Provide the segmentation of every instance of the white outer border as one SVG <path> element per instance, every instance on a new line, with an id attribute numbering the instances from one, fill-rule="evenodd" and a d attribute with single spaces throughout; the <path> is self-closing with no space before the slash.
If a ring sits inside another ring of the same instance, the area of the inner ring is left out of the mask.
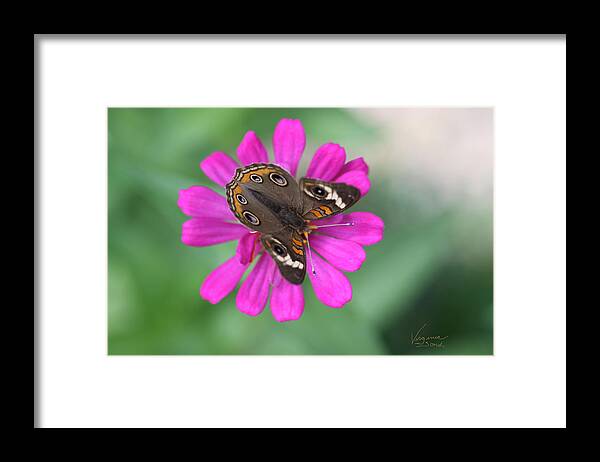
<path id="1" fill-rule="evenodd" d="M 40 370 L 40 426 L 249 426 L 402 427 L 565 426 L 566 416 L 566 40 L 524 40 L 370 39 L 366 40 L 130 39 L 94 39 L 38 37 L 40 195 L 41 199 Z M 106 106 L 307 106 L 388 107 L 421 106 L 495 106 L 496 131 L 495 188 L 495 357 L 107 357 L 106 352 L 106 196 Z"/>

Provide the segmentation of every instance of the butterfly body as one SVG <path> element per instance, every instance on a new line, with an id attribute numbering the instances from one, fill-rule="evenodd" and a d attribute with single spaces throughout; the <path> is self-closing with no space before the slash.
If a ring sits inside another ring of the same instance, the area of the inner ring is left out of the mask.
<path id="1" fill-rule="evenodd" d="M 306 271 L 306 259 L 305 248 L 312 221 L 331 216 L 343 212 L 360 199 L 360 191 L 351 185 L 325 182 L 317 179 L 302 178 L 299 183 L 284 169 L 274 164 L 253 164 L 237 169 L 233 179 L 226 186 L 226 195 L 230 209 L 242 224 L 253 230 L 261 233 L 261 243 L 274 260 L 284 278 L 294 284 L 302 284 Z"/>

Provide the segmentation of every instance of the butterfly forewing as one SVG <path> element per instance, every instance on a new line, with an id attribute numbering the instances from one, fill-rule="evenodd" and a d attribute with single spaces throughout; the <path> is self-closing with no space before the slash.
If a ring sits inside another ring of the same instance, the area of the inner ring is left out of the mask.
<path id="1" fill-rule="evenodd" d="M 303 217 L 307 220 L 316 220 L 338 214 L 348 209 L 358 201 L 361 197 L 360 192 L 356 187 L 342 183 L 332 183 L 310 178 L 303 178 L 300 182 L 300 189 L 303 195 Z"/>
<path id="2" fill-rule="evenodd" d="M 301 284 L 304 279 L 306 271 L 306 259 L 304 247 L 304 240 L 302 234 L 298 231 L 289 229 L 278 233 L 263 235 L 261 241 L 266 251 L 270 254 L 277 265 L 282 276 L 288 281 L 293 284 Z"/>

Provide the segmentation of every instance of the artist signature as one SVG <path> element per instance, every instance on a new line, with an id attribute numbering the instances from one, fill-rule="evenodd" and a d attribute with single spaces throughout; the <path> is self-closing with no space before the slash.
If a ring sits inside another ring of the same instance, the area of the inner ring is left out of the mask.
<path id="1" fill-rule="evenodd" d="M 428 347 L 431 348 L 444 348 L 444 342 L 449 336 L 431 335 L 424 335 L 424 330 L 428 323 L 426 323 L 414 334 L 411 333 L 411 344 L 418 348 Z"/>

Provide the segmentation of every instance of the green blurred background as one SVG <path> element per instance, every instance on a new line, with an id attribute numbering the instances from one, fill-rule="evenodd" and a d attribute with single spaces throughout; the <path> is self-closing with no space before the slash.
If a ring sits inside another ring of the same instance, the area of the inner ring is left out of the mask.
<path id="1" fill-rule="evenodd" d="M 108 113 L 109 196 L 108 353 L 112 355 L 252 354 L 320 354 L 485 355 L 493 353 L 493 264 L 492 219 L 493 110 L 484 108 L 326 109 L 109 108 Z M 180 240 L 181 226 L 186 219 L 177 206 L 178 190 L 194 185 L 205 185 L 218 189 L 197 166 L 205 156 L 219 149 L 233 155 L 246 130 L 255 130 L 272 154 L 271 139 L 275 124 L 282 118 L 300 118 L 307 134 L 307 148 L 298 172 L 303 173 L 316 147 L 330 140 L 345 146 L 349 159 L 363 155 L 371 167 L 372 190 L 353 210 L 370 211 L 384 218 L 386 227 L 383 241 L 367 248 L 367 258 L 360 271 L 347 274 L 353 286 L 353 300 L 342 309 L 331 309 L 318 302 L 307 279 L 304 286 L 306 306 L 301 320 L 279 324 L 271 316 L 268 306 L 258 318 L 244 315 L 235 308 L 235 292 L 215 306 L 201 299 L 198 290 L 207 274 L 235 252 L 235 242 L 201 248 L 186 247 Z M 424 325 L 421 335 L 447 337 L 440 346 L 417 347 L 410 339 Z"/>

